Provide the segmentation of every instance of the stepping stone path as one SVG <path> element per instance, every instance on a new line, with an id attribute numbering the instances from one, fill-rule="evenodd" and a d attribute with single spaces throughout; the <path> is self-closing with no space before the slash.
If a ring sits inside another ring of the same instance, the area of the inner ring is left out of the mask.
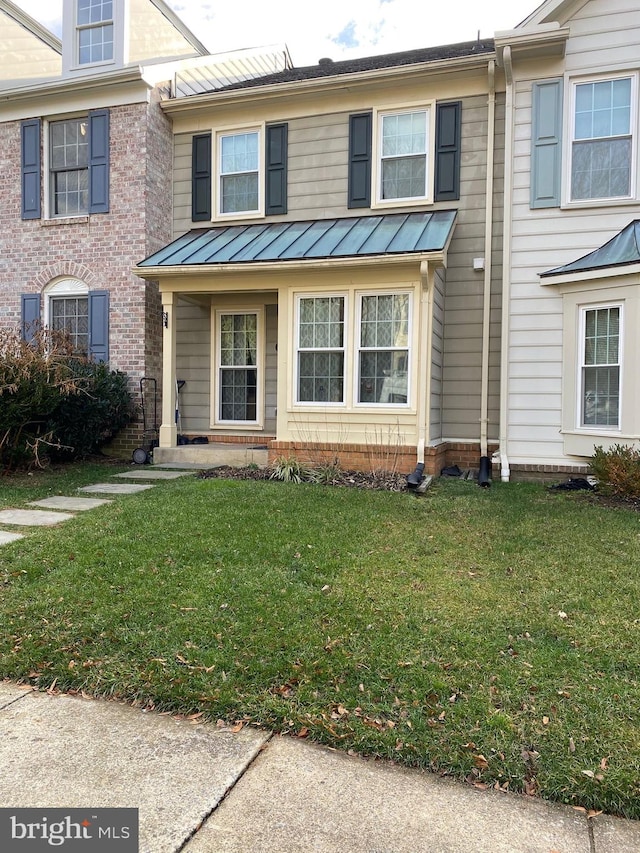
<path id="1" fill-rule="evenodd" d="M 74 517 L 73 513 L 77 511 L 86 511 L 113 502 L 107 498 L 91 498 L 82 496 L 66 497 L 61 495 L 30 502 L 31 509 L 8 509 L 0 510 L 0 525 L 9 525 L 19 527 L 54 526 Z M 136 494 L 153 488 L 153 484 L 146 483 L 112 482 L 95 484 L 80 488 L 76 491 L 84 493 L 122 495 Z M 165 470 L 150 468 L 128 471 L 112 476 L 115 478 L 154 481 L 174 480 L 180 477 L 194 474 L 192 470 Z M 25 537 L 23 533 L 0 530 L 0 545 L 9 544 Z"/>

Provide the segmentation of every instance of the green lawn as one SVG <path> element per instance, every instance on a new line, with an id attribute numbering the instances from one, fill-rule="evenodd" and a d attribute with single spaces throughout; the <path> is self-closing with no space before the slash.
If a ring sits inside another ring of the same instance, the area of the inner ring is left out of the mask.
<path id="1" fill-rule="evenodd" d="M 640 819 L 640 513 L 597 505 L 589 495 L 550 492 L 539 486 L 496 483 L 487 491 L 465 481 L 437 481 L 426 496 L 323 486 L 191 478 L 163 483 L 140 495 L 119 498 L 54 530 L 33 529 L 23 541 L 0 548 L 0 676 L 133 701 L 158 709 L 255 724 L 308 737 L 345 749 L 576 805 Z M 72 486 L 106 476 L 76 468 L 69 474 L 42 474 L 0 482 L 0 506 L 12 506 L 47 493 L 72 493 Z"/>

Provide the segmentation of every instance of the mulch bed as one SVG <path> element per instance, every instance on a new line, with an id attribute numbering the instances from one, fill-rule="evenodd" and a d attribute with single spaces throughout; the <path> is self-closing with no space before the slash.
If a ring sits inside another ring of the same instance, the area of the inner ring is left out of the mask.
<path id="1" fill-rule="evenodd" d="M 349 471 L 343 471 L 334 474 L 327 484 L 366 489 L 394 491 L 398 492 L 407 490 L 406 475 L 397 473 L 368 473 Z M 199 476 L 204 479 L 213 478 L 218 478 L 242 480 L 270 480 L 273 472 L 269 469 L 247 468 L 235 468 L 227 466 L 221 466 L 201 472 Z M 274 483 L 279 481 L 274 478 Z"/>

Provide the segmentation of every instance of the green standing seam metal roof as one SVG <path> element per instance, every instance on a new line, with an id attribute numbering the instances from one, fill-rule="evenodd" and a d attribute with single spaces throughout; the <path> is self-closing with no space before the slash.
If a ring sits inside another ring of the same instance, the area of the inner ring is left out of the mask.
<path id="1" fill-rule="evenodd" d="M 433 212 L 423 212 L 301 221 L 292 221 L 243 225 L 234 224 L 190 231 L 139 263 L 138 267 L 169 267 L 199 265 L 234 264 L 330 259 L 444 251 L 455 223 L 456 210 L 441 210 Z"/>
<path id="2" fill-rule="evenodd" d="M 540 274 L 541 277 L 602 269 L 640 263 L 640 220 L 634 220 L 613 238 L 599 248 L 573 262 L 553 269 Z"/>

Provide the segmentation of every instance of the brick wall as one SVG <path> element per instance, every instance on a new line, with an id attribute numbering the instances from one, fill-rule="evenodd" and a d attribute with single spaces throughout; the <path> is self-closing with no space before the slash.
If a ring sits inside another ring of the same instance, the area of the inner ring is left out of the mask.
<path id="1" fill-rule="evenodd" d="M 171 240 L 171 193 L 172 137 L 170 124 L 158 106 L 158 95 L 155 91 L 149 103 L 115 107 L 110 110 L 110 208 L 109 213 L 65 219 L 22 221 L 20 197 L 20 121 L 0 123 L 0 228 L 2 247 L 0 254 L 0 328 L 18 329 L 20 321 L 20 298 L 22 293 L 41 293 L 46 285 L 60 277 L 73 277 L 85 282 L 90 289 L 107 289 L 110 293 L 110 366 L 128 374 L 132 391 L 139 403 L 139 379 L 144 376 L 161 377 L 161 307 L 157 284 L 140 279 L 131 271 L 135 264 Z M 127 452 L 140 444 L 141 426 L 139 422 L 123 433 L 117 442 Z"/>

